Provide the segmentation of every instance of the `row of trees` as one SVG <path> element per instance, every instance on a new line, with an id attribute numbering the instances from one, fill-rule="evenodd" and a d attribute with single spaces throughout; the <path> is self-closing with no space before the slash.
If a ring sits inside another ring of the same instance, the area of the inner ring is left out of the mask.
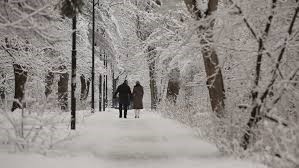
<path id="1" fill-rule="evenodd" d="M 1 143 L 12 146 L 12 149 L 22 150 L 45 150 L 59 143 L 72 138 L 72 133 L 68 132 L 69 128 L 69 115 L 61 112 L 69 111 L 70 91 L 70 81 L 79 83 L 80 89 L 74 94 L 80 101 L 78 105 L 79 109 L 85 109 L 90 107 L 91 73 L 92 49 L 92 28 L 91 26 L 93 1 L 83 3 L 83 0 L 40 0 L 34 1 L 28 0 L 6 1 L 0 1 L 0 92 L 1 96 L 0 107 L 0 125 Z M 116 22 L 112 16 L 109 7 L 111 2 L 103 1 L 99 1 L 99 5 L 95 6 L 95 17 L 96 21 L 95 30 L 95 65 L 96 78 L 105 75 L 105 85 L 96 79 L 95 85 L 102 84 L 104 93 L 99 94 L 104 96 L 100 103 L 104 102 L 108 95 L 107 90 L 108 83 L 113 82 L 110 73 L 114 72 L 117 76 L 119 69 L 116 63 L 116 56 L 120 54 L 118 48 L 120 48 L 119 41 L 121 41 Z M 77 65 L 76 69 L 78 78 L 73 78 L 71 71 L 71 48 L 73 31 L 71 18 L 76 14 L 77 12 L 77 23 L 76 28 L 77 39 L 76 41 Z M 9 113 L 21 108 L 21 112 Z M 82 116 L 83 110 L 78 116 L 78 121 Z M 65 127 L 64 131 L 56 131 Z"/>
<path id="2" fill-rule="evenodd" d="M 63 110 L 68 110 L 68 99 L 70 71 L 71 39 L 71 20 L 63 16 L 71 17 L 72 13 L 77 11 L 81 12 L 78 18 L 77 32 L 78 36 L 77 41 L 77 47 L 78 63 L 77 70 L 81 88 L 80 99 L 82 103 L 86 101 L 88 97 L 91 77 L 91 46 L 92 32 L 90 23 L 92 11 L 92 3 L 88 2 L 83 6 L 83 1 L 53 1 L 41 0 L 36 2 L 24 1 L 5 1 L 1 2 L 0 14 L 1 18 L 0 22 L 1 36 L 1 80 L 1 101 L 13 99 L 12 111 L 25 105 L 24 102 L 32 102 L 40 104 L 40 100 L 44 100 L 48 102 L 55 102 L 56 92 L 60 108 Z M 100 21 L 96 26 L 96 48 L 96 70 L 97 74 L 102 74 L 106 73 L 103 63 L 104 55 L 109 56 L 109 64 L 115 64 L 115 56 L 118 52 L 112 41 L 118 40 L 117 32 L 110 33 L 110 31 L 116 31 L 116 26 L 109 16 L 105 16 L 111 12 L 106 8 L 107 4 L 101 1 L 101 6 L 96 6 L 96 19 Z M 22 17 L 27 15 L 27 19 Z M 116 65 L 115 71 L 118 70 Z M 26 91 L 26 99 L 24 96 Z M 73 3 L 73 5 L 68 4 Z"/>
<path id="3" fill-rule="evenodd" d="M 100 58 L 96 58 L 96 72 L 111 73 L 112 78 L 108 84 L 109 90 L 114 91 L 118 81 L 128 78 L 130 83 L 139 80 L 150 94 L 145 96 L 145 101 L 150 100 L 152 109 L 160 108 L 168 115 L 195 127 L 200 127 L 225 152 L 252 151 L 256 154 L 266 154 L 265 160 L 281 167 L 298 166 L 298 106 L 298 21 L 299 4 L 297 0 L 282 1 L 278 0 L 211 0 L 207 1 L 191 0 L 162 1 L 158 0 L 112 0 L 100 2 L 96 9 L 96 55 L 109 55 L 110 70 L 105 72 Z M 67 109 L 69 71 L 71 21 L 64 18 L 54 9 L 61 8 L 68 17 L 73 8 L 69 9 L 62 8 L 66 4 L 74 2 L 80 6 L 81 1 L 56 1 L 41 0 L 33 2 L 29 1 L 1 1 L 0 14 L 1 44 L 0 95 L 3 101 L 14 94 L 15 102 L 12 109 L 20 107 L 26 90 L 26 98 L 33 97 L 37 98 L 46 97 L 49 103 L 53 90 L 57 89 L 60 105 L 63 109 Z M 92 3 L 87 1 L 84 7 L 76 10 L 81 12 L 78 23 L 78 67 L 77 71 L 80 75 L 81 89 L 80 98 L 85 101 L 89 94 L 91 58 L 91 34 L 90 23 Z M 207 96 L 208 104 L 202 103 Z"/>
<path id="4" fill-rule="evenodd" d="M 122 8 L 130 13 L 131 21 L 128 21 L 135 30 L 135 38 L 130 37 L 132 48 L 138 44 L 138 51 L 135 55 L 142 56 L 148 67 L 149 79 L 144 83 L 149 83 L 151 95 L 151 108 L 156 108 L 158 104 L 162 105 L 166 101 L 177 108 L 166 108 L 173 110 L 166 112 L 170 115 L 193 126 L 205 125 L 212 121 L 218 121 L 211 127 L 204 127 L 215 142 L 226 152 L 244 150 L 253 151 L 257 154 L 263 154 L 268 163 L 281 167 L 292 167 L 298 165 L 298 137 L 298 50 L 298 0 L 286 1 L 273 0 L 255 1 L 233 0 L 223 1 L 213 0 L 205 1 L 185 0 L 176 2 L 174 6 L 168 1 L 132 1 L 125 2 Z M 216 118 L 203 121 L 201 117 L 205 111 L 213 111 Z M 209 96 L 209 105 L 203 108 L 201 100 L 203 96 Z M 132 36 L 131 30 L 127 30 Z"/>

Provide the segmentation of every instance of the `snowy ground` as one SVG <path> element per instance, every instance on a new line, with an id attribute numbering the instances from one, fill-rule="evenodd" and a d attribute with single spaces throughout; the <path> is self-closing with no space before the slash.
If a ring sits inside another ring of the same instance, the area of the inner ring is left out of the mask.
<path id="1" fill-rule="evenodd" d="M 142 112 L 140 120 L 133 118 L 133 111 L 129 111 L 129 118 L 125 119 L 119 119 L 116 110 L 110 109 L 108 112 L 96 113 L 85 120 L 84 123 L 78 124 L 77 131 L 79 132 L 79 136 L 68 142 L 56 147 L 55 150 L 45 156 L 34 154 L 8 154 L 4 152 L 0 152 L 0 163 L 2 168 L 84 168 L 115 168 L 119 167 L 126 168 L 131 168 L 135 167 L 142 168 L 194 168 L 264 168 L 267 167 L 250 161 L 237 160 L 233 158 L 224 157 L 219 153 L 214 145 L 201 141 L 190 129 L 186 128 L 172 120 L 165 119 L 156 114 L 148 112 Z"/>

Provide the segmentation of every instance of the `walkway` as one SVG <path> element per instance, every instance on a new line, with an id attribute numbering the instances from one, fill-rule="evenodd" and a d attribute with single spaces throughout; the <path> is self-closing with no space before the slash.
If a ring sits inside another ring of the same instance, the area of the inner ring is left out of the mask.
<path id="1" fill-rule="evenodd" d="M 64 168 L 70 167 L 75 168 L 79 167 L 90 168 L 135 168 L 199 168 L 264 168 L 266 167 L 247 161 L 243 161 L 225 157 L 220 154 L 214 145 L 202 141 L 189 129 L 174 121 L 160 117 L 159 115 L 149 112 L 142 112 L 140 120 L 133 118 L 133 111 L 129 111 L 129 115 L 127 119 L 121 119 L 117 118 L 118 115 L 116 110 L 109 109 L 109 112 L 96 113 L 88 118 L 78 128 L 80 135 L 63 146 L 59 146 L 66 152 L 62 154 L 45 157 L 41 155 L 43 162 L 43 168 L 51 167 Z M 26 161 L 30 163 L 28 167 L 34 168 L 38 162 L 34 163 L 35 159 L 31 161 L 29 156 Z M 22 168 L 25 168 L 23 164 Z"/>

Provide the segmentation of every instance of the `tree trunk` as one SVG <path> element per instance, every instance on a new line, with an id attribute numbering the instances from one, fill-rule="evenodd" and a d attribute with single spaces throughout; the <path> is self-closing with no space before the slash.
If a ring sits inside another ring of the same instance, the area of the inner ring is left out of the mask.
<path id="1" fill-rule="evenodd" d="M 147 63 L 148 61 L 149 71 L 150 82 L 151 100 L 151 109 L 155 109 L 157 108 L 158 96 L 157 97 L 158 91 L 156 81 L 156 72 L 155 68 L 156 64 L 155 58 L 156 54 L 155 47 L 148 46 L 148 58 L 149 56 Z"/>
<path id="2" fill-rule="evenodd" d="M 27 79 L 27 73 L 28 73 L 26 69 L 22 66 L 18 64 L 13 64 L 15 79 L 15 92 L 13 104 L 11 111 L 13 112 L 13 111 L 18 108 L 22 108 L 26 105 L 22 103 L 24 102 L 23 101 L 25 92 L 25 86 Z"/>
<path id="3" fill-rule="evenodd" d="M 1 102 L 4 102 L 5 100 L 6 95 L 5 94 L 6 91 L 5 86 L 6 79 L 4 78 L 6 78 L 5 74 L 2 73 L 1 76 L 0 80 L 2 80 L 2 81 L 0 85 L 0 96 Z"/>
<path id="4" fill-rule="evenodd" d="M 60 74 L 60 78 L 58 82 L 58 101 L 61 108 L 61 110 L 66 111 L 68 110 L 68 86 L 69 76 L 68 72 L 67 72 Z M 66 68 L 67 67 L 63 66 L 61 68 L 62 72 L 64 70 L 66 70 Z"/>
<path id="5" fill-rule="evenodd" d="M 180 72 L 178 68 L 174 68 L 176 69 L 172 69 L 169 75 L 169 79 L 167 88 L 167 92 L 166 97 L 168 101 L 173 103 L 175 104 L 177 99 L 178 93 L 179 95 L 180 85 L 179 79 L 180 77 Z"/>
<path id="6" fill-rule="evenodd" d="M 117 87 L 118 78 L 115 78 L 115 75 L 113 71 L 112 78 L 112 96 L 115 94 Z M 115 108 L 117 107 L 117 103 L 116 99 L 113 99 L 112 97 L 112 107 Z"/>
<path id="7" fill-rule="evenodd" d="M 213 35 L 211 29 L 212 31 L 214 26 L 214 22 L 212 19 L 209 27 L 201 27 L 199 31 L 199 33 L 203 31 L 204 30 L 208 30 L 206 31 L 210 34 L 207 34 L 206 39 L 201 41 L 201 45 L 204 46 L 201 52 L 203 57 L 207 79 L 207 85 L 209 92 L 211 106 L 213 111 L 215 112 L 218 117 L 222 117 L 224 112 L 224 106 L 225 106 L 224 102 L 225 96 L 223 80 L 221 69 L 220 69 L 218 56 L 216 52 L 211 44 L 213 41 Z M 201 12 L 197 7 L 197 5 L 196 0 L 184 0 L 185 3 L 188 9 L 193 15 L 196 20 L 200 20 L 202 18 L 202 14 Z M 209 17 L 213 12 L 217 10 L 218 2 L 218 0 L 209 0 L 208 4 L 208 8 L 206 12 L 205 13 L 205 17 Z"/>
<path id="8" fill-rule="evenodd" d="M 191 107 L 194 102 L 194 95 L 198 95 L 198 93 L 194 93 L 194 91 L 193 86 L 190 86 L 189 83 L 193 82 L 196 74 L 199 73 L 199 69 L 197 67 L 196 62 L 193 62 L 188 65 L 189 67 L 187 72 L 186 70 L 184 74 L 180 80 L 185 82 L 181 83 L 181 89 L 184 103 L 184 107 L 187 109 Z"/>
<path id="9" fill-rule="evenodd" d="M 46 86 L 45 87 L 45 95 L 47 99 L 48 97 L 52 92 L 52 86 L 54 82 L 54 73 L 52 72 L 48 72 L 47 76 L 46 74 L 45 82 Z"/>
<path id="10" fill-rule="evenodd" d="M 84 75 L 82 75 L 80 76 L 81 86 L 81 92 L 80 99 L 81 101 L 85 100 L 87 88 L 86 89 L 87 84 L 86 86 L 86 80 Z"/>
<path id="11" fill-rule="evenodd" d="M 212 109 L 216 114 L 219 117 L 223 117 L 224 109 L 224 104 L 225 94 L 223 80 L 221 69 L 220 70 L 219 64 L 218 57 L 215 50 L 209 47 L 209 49 L 204 49 L 202 52 L 204 58 L 204 62 L 207 79 L 207 85 L 209 92 L 210 97 L 210 101 Z"/>
<path id="12" fill-rule="evenodd" d="M 151 99 L 151 109 L 156 109 L 157 107 L 157 89 L 156 82 L 154 76 L 154 74 L 151 70 L 150 73 L 150 83 Z M 154 66 L 150 65 L 150 69 L 154 68 L 152 67 Z"/>
<path id="13" fill-rule="evenodd" d="M 86 80 L 86 91 L 85 95 L 84 100 L 87 100 L 89 94 L 90 88 L 91 79 L 90 78 Z"/>
<path id="14" fill-rule="evenodd" d="M 198 9 L 196 0 L 184 0 L 185 3 L 189 12 L 198 20 L 202 17 L 201 11 Z"/>
<path id="15" fill-rule="evenodd" d="M 105 86 L 105 105 L 107 109 L 108 107 L 108 76 L 107 74 L 105 80 L 106 82 L 104 88 Z"/>
<path id="16" fill-rule="evenodd" d="M 158 90 L 156 80 L 156 72 L 155 67 L 156 62 L 155 60 L 156 54 L 155 47 L 151 46 L 148 46 L 147 50 L 148 54 L 148 58 L 147 62 L 149 67 L 150 87 L 151 97 L 151 109 L 156 109 L 158 101 Z M 145 41 L 150 34 L 149 32 L 143 31 L 142 30 L 142 26 L 140 17 L 137 13 L 136 18 L 136 30 L 137 28 L 136 34 L 139 39 L 143 41 Z M 150 12 L 148 9 L 145 9 L 145 11 Z M 137 2 L 136 0 L 136 4 L 137 6 Z"/>

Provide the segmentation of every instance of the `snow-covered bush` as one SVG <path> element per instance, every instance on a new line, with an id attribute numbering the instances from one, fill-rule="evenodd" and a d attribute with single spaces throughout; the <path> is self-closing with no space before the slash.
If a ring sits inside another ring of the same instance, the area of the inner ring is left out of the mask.
<path id="1" fill-rule="evenodd" d="M 193 39 L 198 37 L 198 32 L 191 28 L 189 36 L 182 34 L 185 39 L 183 45 L 170 44 L 168 48 L 173 49 L 162 53 L 162 57 L 172 55 L 178 57 L 178 46 L 182 53 L 186 54 L 180 61 L 186 59 L 193 54 L 198 55 L 199 63 L 199 70 L 192 82 L 180 77 L 181 88 L 176 105 L 166 105 L 165 113 L 176 119 L 193 127 L 200 128 L 200 132 L 208 136 L 223 151 L 236 154 L 257 157 L 273 167 L 294 167 L 298 166 L 298 116 L 298 44 L 298 2 L 294 0 L 288 1 L 255 1 L 236 0 L 232 1 L 219 1 L 218 10 L 211 16 L 216 19 L 213 31 L 214 41 L 212 45 L 216 48 L 222 70 L 225 89 L 225 116 L 221 118 L 214 117 L 208 104 L 205 109 L 201 107 L 195 108 L 202 103 L 201 97 L 210 97 L 206 94 L 201 94 L 200 90 L 194 89 L 191 99 L 198 103 L 187 102 L 188 107 L 182 106 L 179 97 L 184 97 L 184 86 L 187 82 L 195 88 L 205 85 L 206 80 L 200 51 L 203 47 Z M 205 25 L 205 19 L 193 22 L 195 26 Z M 179 66 L 182 76 L 186 76 L 183 66 Z M 205 10 L 204 6 L 206 1 L 202 1 L 200 9 Z M 190 112 L 189 105 L 193 108 L 194 112 Z M 204 34 L 200 34 L 199 38 L 204 38 Z M 191 46 L 185 52 L 186 46 Z M 204 93 L 208 93 L 206 88 Z M 196 60 L 193 56 L 192 61 Z M 182 43 L 179 39 L 178 43 Z"/>
<path id="2" fill-rule="evenodd" d="M 56 111 L 49 112 L 43 111 L 35 111 L 32 109 L 20 109 L 12 113 L 7 109 L 0 109 L 0 136 L 1 147 L 9 151 L 23 151 L 38 152 L 42 154 L 46 152 L 62 142 L 69 140 L 76 136 L 76 132 L 70 130 L 70 118 L 68 113 Z"/>

